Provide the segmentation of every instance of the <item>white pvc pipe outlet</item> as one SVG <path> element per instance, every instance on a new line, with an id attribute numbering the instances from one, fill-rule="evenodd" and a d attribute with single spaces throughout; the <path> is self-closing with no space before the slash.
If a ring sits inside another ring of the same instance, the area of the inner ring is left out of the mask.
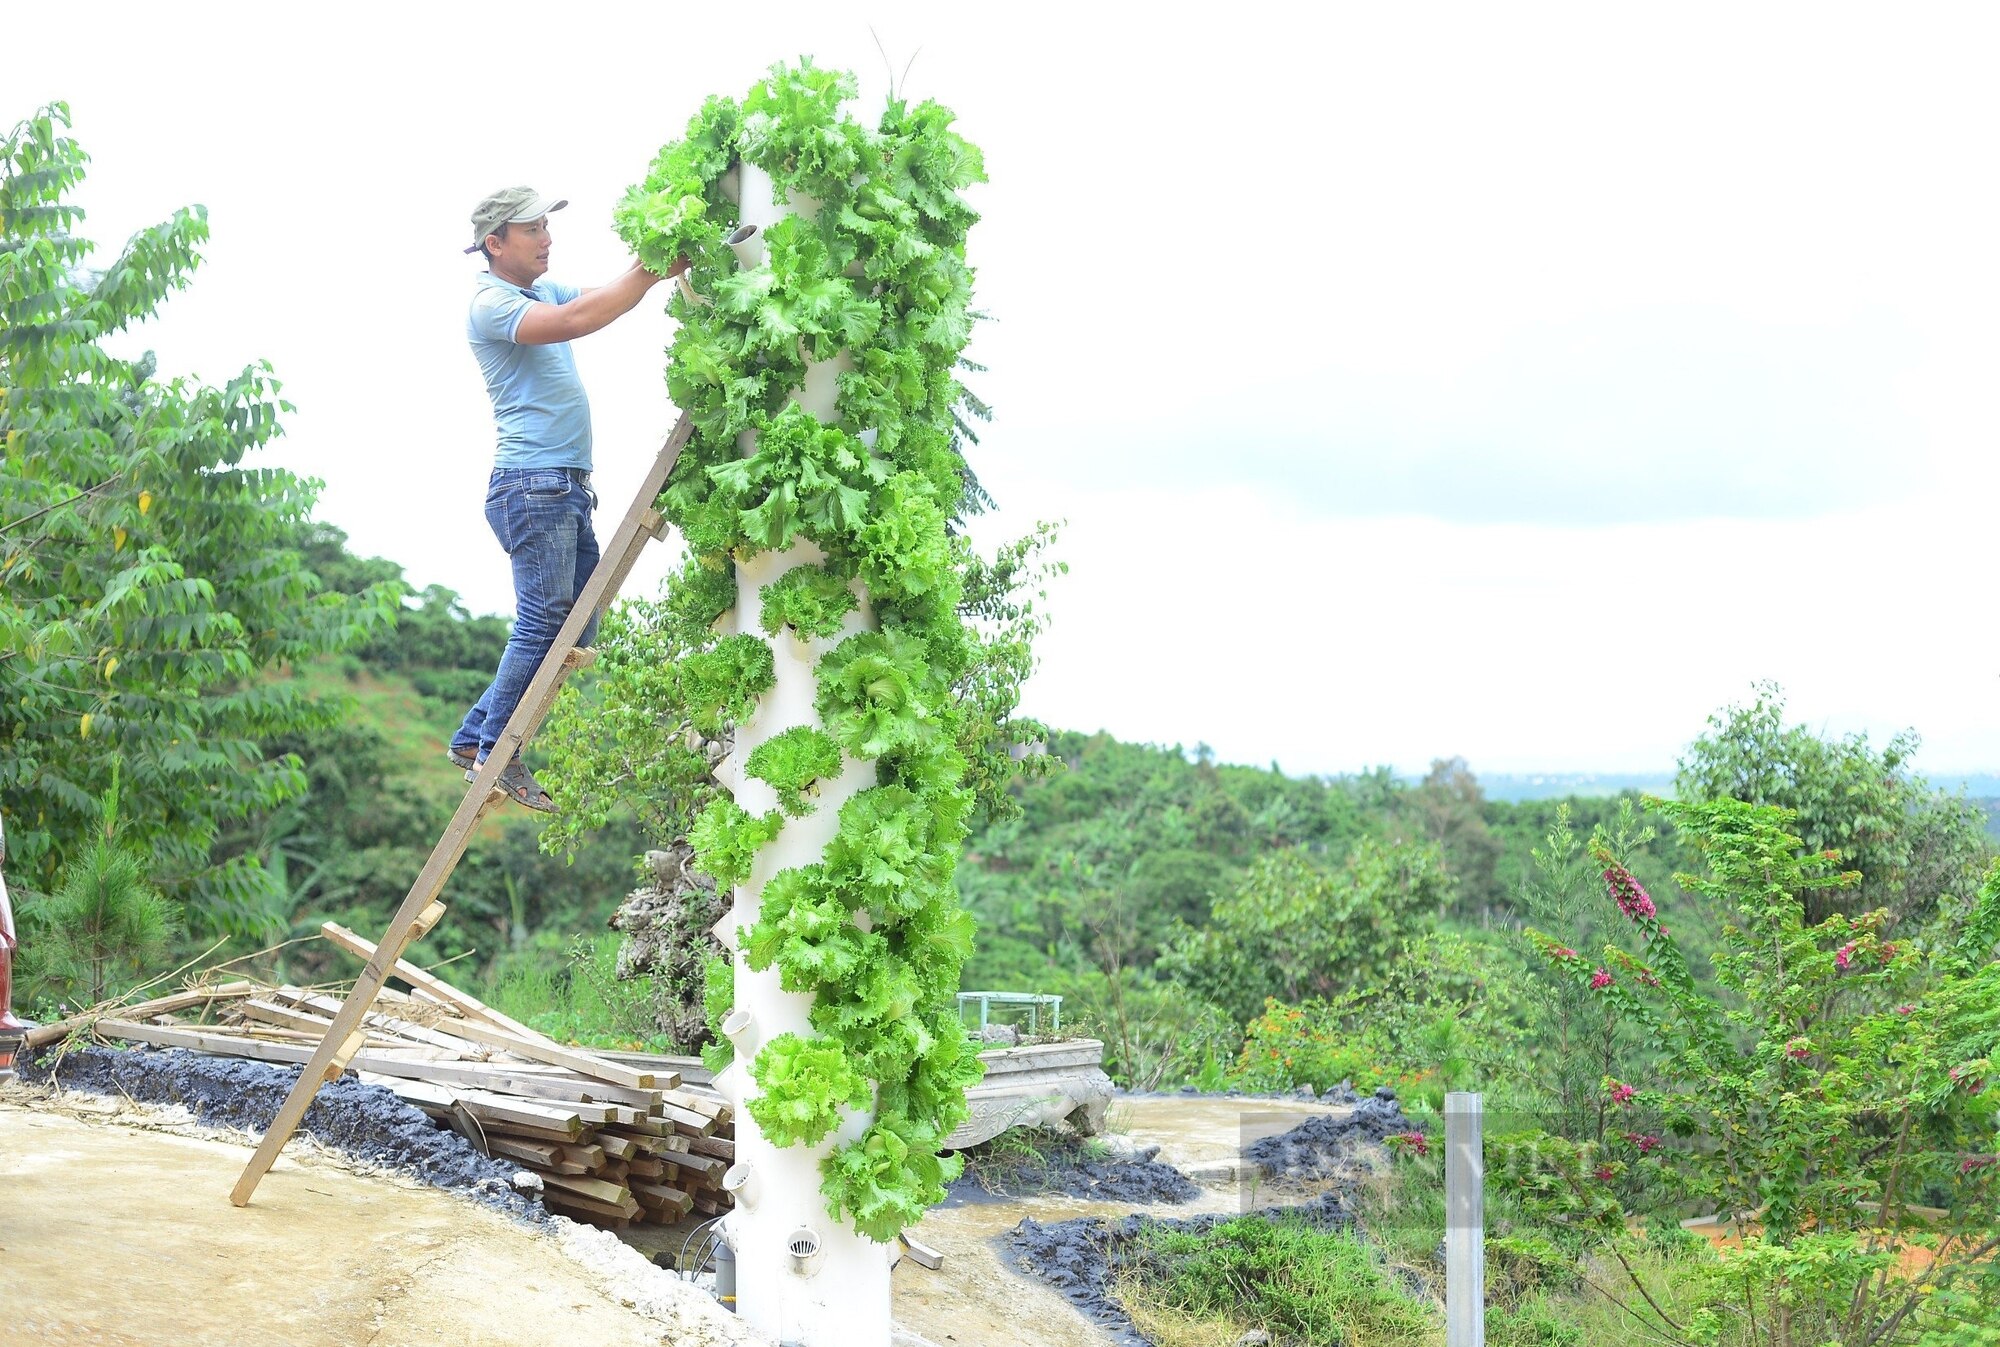
<path id="1" fill-rule="evenodd" d="M 722 1032 L 730 1041 L 740 1056 L 754 1057 L 755 1053 L 751 1041 L 754 1020 L 749 1011 L 740 1007 L 733 1010 L 721 1023 Z"/>
<path id="2" fill-rule="evenodd" d="M 739 1208 L 752 1208 L 756 1205 L 759 1194 L 753 1171 L 745 1164 L 739 1162 L 734 1164 L 725 1172 L 722 1183 L 723 1190 L 730 1195 Z"/>
<path id="3" fill-rule="evenodd" d="M 765 250 L 760 227 L 754 224 L 743 224 L 724 240 L 736 256 L 739 266 L 747 271 L 762 265 L 765 257 Z"/>
<path id="4" fill-rule="evenodd" d="M 801 1277 L 811 1277 L 818 1272 L 824 1247 L 819 1235 L 813 1228 L 802 1226 L 793 1230 L 787 1239 L 787 1250 L 792 1260 L 793 1271 Z"/>

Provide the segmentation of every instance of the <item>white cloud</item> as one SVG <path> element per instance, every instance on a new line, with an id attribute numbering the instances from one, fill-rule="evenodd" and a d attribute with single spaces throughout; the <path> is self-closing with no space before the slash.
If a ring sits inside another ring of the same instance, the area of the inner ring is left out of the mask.
<path id="1" fill-rule="evenodd" d="M 622 265 L 609 208 L 707 92 L 743 90 L 770 61 L 805 51 L 883 84 L 871 22 L 898 61 L 921 45 L 910 86 L 954 106 L 993 171 L 972 246 L 985 308 L 979 388 L 1000 411 L 976 465 L 1015 520 L 1069 515 L 1069 579 L 1032 699 L 1053 720 L 1319 769 L 1464 752 L 1477 768 L 1660 768 L 1715 707 L 1767 676 L 1786 682 L 1797 713 L 1836 729 L 1920 727 L 1940 769 L 2000 764 L 1984 541 L 1996 486 L 2000 208 L 1985 164 L 2000 94 L 1986 67 L 1998 18 L 1984 6 L 1880 13 L 1792 4 L 1676 8 L 1236 5 L 1227 23 L 1133 25 L 1122 11 L 1019 3 L 1002 16 L 915 5 L 764 6 L 750 25 L 726 9 L 201 6 L 164 12 L 75 2 L 9 16 L 14 50 L 66 54 L 13 98 L 67 97 L 94 162 L 88 232 L 109 243 L 188 200 L 213 210 L 210 262 L 137 340 L 214 379 L 268 356 L 299 408 L 275 457 L 326 481 L 322 515 L 481 609 L 508 605 L 507 572 L 478 512 L 492 431 L 461 326 L 472 261 L 458 254 L 472 201 L 521 180 L 570 197 L 557 232 L 556 274 L 589 284 Z M 602 496 L 622 504 L 672 419 L 659 374 L 667 322 L 650 307 L 578 346 L 596 414 Z"/>

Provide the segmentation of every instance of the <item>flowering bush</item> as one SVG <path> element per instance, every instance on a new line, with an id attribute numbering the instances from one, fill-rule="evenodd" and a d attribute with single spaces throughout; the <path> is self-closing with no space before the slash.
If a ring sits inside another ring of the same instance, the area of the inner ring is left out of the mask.
<path id="1" fill-rule="evenodd" d="M 1432 1082 L 1432 1073 L 1393 1062 L 1380 1032 L 1367 1028 L 1354 1032 L 1346 1027 L 1346 1016 L 1360 998 L 1352 995 L 1330 1000 L 1310 999 L 1292 1006 L 1268 997 L 1263 1014 L 1247 1025 L 1245 1039 L 1230 1080 L 1233 1085 L 1256 1092 L 1281 1092 L 1306 1084 L 1320 1093 L 1345 1080 L 1364 1094 L 1386 1084 L 1400 1095 L 1422 1092 Z"/>
<path id="2" fill-rule="evenodd" d="M 1539 931 L 1527 934 L 1551 967 L 1642 1031 L 1661 1049 L 1656 1081 L 1644 1086 L 1606 1078 L 1603 1089 L 1615 1109 L 1658 1119 L 1658 1130 L 1628 1130 L 1599 1144 L 1532 1135 L 1501 1148 L 1496 1168 L 1503 1184 L 1570 1228 L 1587 1230 L 1624 1266 L 1636 1298 L 1629 1307 L 1654 1341 L 1808 1347 L 1956 1342 L 1960 1324 L 2000 1320 L 2000 1166 L 1993 1163 L 1996 1099 L 1986 1088 L 2000 1044 L 2000 865 L 1962 916 L 1910 940 L 1884 940 L 1886 912 L 1837 913 L 1808 926 L 1804 895 L 1857 881 L 1832 869 L 1830 853 L 1803 854 L 1786 811 L 1723 800 L 1701 804 L 1656 802 L 1707 859 L 1709 875 L 1674 877 L 1689 892 L 1716 903 L 1727 919 L 1714 967 L 1722 998 L 1703 992 L 1643 887 L 1609 854 L 1599 856 L 1612 897 L 1634 930 L 1636 952 L 1611 944 L 1593 961 Z M 1632 1218 L 1616 1197 L 1615 1180 L 1639 1170 L 1692 1205 L 1735 1219 L 1742 1247 L 1723 1252 L 1695 1310 L 1667 1310 L 1648 1295 L 1627 1258 Z"/>

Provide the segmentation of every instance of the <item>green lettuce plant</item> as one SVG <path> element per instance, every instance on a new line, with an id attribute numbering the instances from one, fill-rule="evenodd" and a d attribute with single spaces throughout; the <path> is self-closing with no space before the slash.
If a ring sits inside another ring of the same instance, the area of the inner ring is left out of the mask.
<path id="1" fill-rule="evenodd" d="M 776 1037 L 759 1052 L 753 1069 L 763 1091 L 746 1106 L 767 1138 L 780 1145 L 815 1144 L 838 1124 L 840 1109 L 866 1106 L 869 1098 L 868 1085 L 836 1045 L 787 1034 Z"/>
<path id="2" fill-rule="evenodd" d="M 783 812 L 795 816 L 811 813 L 815 806 L 812 796 L 818 783 L 839 774 L 842 760 L 839 745 L 822 732 L 807 726 L 794 726 L 760 744 L 748 757 L 745 767 L 749 774 L 770 784 L 776 792 Z"/>
<path id="3" fill-rule="evenodd" d="M 760 624 L 766 633 L 774 636 L 787 627 L 801 637 L 829 637 L 836 634 L 845 616 L 856 608 L 856 599 L 846 580 L 822 567 L 809 565 L 797 567 L 763 588 L 760 594 Z"/>
<path id="4" fill-rule="evenodd" d="M 777 836 L 783 822 L 783 813 L 775 810 L 761 816 L 749 814 L 726 795 L 715 795 L 697 818 L 689 832 L 689 842 L 696 852 L 695 866 L 716 880 L 719 886 L 730 887 L 747 880 L 756 849 Z"/>

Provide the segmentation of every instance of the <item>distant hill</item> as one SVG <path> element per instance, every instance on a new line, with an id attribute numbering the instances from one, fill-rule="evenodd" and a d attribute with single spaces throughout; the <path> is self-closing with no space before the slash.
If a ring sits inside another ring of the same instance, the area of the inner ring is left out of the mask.
<path id="1" fill-rule="evenodd" d="M 1517 802 L 1576 797 L 1584 798 L 1614 796 L 1628 790 L 1666 797 L 1673 795 L 1673 777 L 1671 773 L 1637 774 L 1582 773 L 1481 774 L 1477 778 L 1487 799 L 1503 802 Z"/>
<path id="2" fill-rule="evenodd" d="M 1665 797 L 1673 796 L 1673 774 L 1552 773 L 1478 774 L 1478 781 L 1487 799 L 1504 802 L 1517 802 L 1578 797 L 1614 796 L 1628 790 Z M 1950 793 L 1962 792 L 1969 799 L 2000 804 L 2000 774 L 1981 773 L 1977 774 L 1947 774 L 1928 778 L 1933 787 Z M 1402 778 L 1414 785 L 1422 780 L 1421 775 Z"/>
<path id="3" fill-rule="evenodd" d="M 1931 777 L 1931 783 L 1938 788 L 1948 791 L 1962 791 L 1967 797 L 1977 800 L 2000 800 L 2000 774 L 1981 773 L 1968 775 L 1945 774 Z"/>

